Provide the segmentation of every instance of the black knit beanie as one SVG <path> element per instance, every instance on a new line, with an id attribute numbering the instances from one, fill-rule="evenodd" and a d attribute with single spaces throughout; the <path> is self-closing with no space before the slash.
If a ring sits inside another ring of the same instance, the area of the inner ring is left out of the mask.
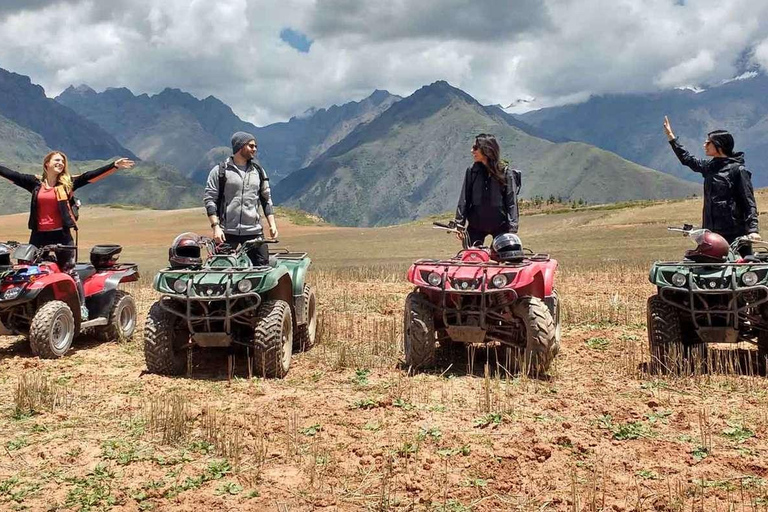
<path id="1" fill-rule="evenodd" d="M 243 146 L 245 146 L 248 142 L 256 140 L 255 136 L 246 132 L 239 131 L 233 134 L 231 140 L 233 154 L 237 154 Z"/>

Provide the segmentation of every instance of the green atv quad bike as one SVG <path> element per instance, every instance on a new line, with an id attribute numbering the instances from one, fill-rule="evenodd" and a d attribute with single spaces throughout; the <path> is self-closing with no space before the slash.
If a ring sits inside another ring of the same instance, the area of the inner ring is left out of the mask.
<path id="1" fill-rule="evenodd" d="M 751 241 L 746 237 L 737 238 L 730 246 L 723 237 L 706 229 L 695 229 L 690 224 L 679 228 L 672 227 L 668 230 L 682 232 L 696 244 L 696 248 L 686 252 L 684 261 L 656 262 L 651 267 L 649 281 L 657 287 L 657 293 L 647 300 L 647 326 L 652 370 L 678 373 L 691 371 L 697 365 L 707 361 L 707 348 L 713 344 L 728 344 L 734 347 L 742 341 L 757 346 L 759 367 L 766 368 L 768 353 L 768 243 Z M 739 250 L 750 245 L 755 254 L 742 257 Z"/>
<path id="2" fill-rule="evenodd" d="M 254 266 L 246 253 L 261 243 L 277 243 L 276 240 L 251 240 L 235 251 L 226 244 L 215 245 L 212 239 L 185 232 L 177 237 L 169 251 L 170 267 L 162 270 L 155 277 L 154 288 L 163 295 L 149 309 L 144 332 L 144 351 L 148 372 L 167 375 L 178 375 L 186 370 L 189 351 L 194 347 L 245 347 L 250 358 L 249 367 L 258 375 L 270 378 L 282 378 L 288 373 L 293 350 L 307 350 L 314 344 L 317 324 L 315 291 L 304 281 L 311 261 L 306 253 L 293 252 L 283 249 L 271 254 L 268 265 Z M 201 247 L 206 249 L 207 257 L 201 259 Z"/>

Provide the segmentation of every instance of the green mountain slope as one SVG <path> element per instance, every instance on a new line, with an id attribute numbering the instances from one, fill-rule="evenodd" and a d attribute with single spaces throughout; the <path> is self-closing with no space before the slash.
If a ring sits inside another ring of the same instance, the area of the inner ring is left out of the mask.
<path id="1" fill-rule="evenodd" d="M 483 132 L 495 133 L 500 142 L 504 158 L 523 171 L 523 197 L 552 195 L 595 202 L 649 198 L 679 197 L 696 193 L 698 186 L 634 164 L 606 151 L 581 143 L 555 143 L 532 136 L 507 122 L 502 114 L 483 107 L 470 96 L 444 82 L 437 82 L 398 102 L 368 124 L 360 126 L 309 166 L 291 175 L 275 187 L 275 197 L 278 202 L 317 214 L 334 223 L 365 226 L 390 224 L 410 220 L 451 209 L 456 203 L 466 167 L 471 164 L 470 148 L 476 134 Z"/>
<path id="2" fill-rule="evenodd" d="M 22 162 L 33 162 L 37 161 L 41 162 L 44 157 L 50 150 L 46 144 L 42 136 L 17 124 L 4 116 L 0 115 L 0 163 L 7 165 Z"/>

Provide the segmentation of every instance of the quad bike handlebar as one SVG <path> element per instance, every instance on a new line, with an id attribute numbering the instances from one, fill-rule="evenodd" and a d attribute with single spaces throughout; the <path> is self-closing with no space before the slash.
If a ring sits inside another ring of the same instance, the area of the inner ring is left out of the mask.
<path id="1" fill-rule="evenodd" d="M 433 222 L 433 229 L 439 229 L 444 230 L 448 232 L 455 233 L 459 236 L 462 241 L 463 249 L 469 249 L 470 247 L 468 242 L 467 231 L 466 227 L 453 221 L 450 221 L 446 223 L 437 222 Z"/>
<path id="2" fill-rule="evenodd" d="M 730 245 L 730 249 L 734 252 L 738 252 L 740 248 L 747 246 L 764 248 L 768 252 L 768 241 L 750 239 L 749 236 L 742 236 L 733 240 L 733 241 Z M 699 231 L 699 229 L 690 224 L 685 224 L 681 227 L 671 226 L 667 227 L 668 231 L 679 232 L 683 233 L 684 236 L 691 236 L 694 232 Z"/>

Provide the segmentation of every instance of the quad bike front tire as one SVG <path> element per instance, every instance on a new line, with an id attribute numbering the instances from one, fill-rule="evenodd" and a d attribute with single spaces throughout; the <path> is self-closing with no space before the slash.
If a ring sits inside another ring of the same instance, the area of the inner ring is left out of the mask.
<path id="1" fill-rule="evenodd" d="M 414 369 L 418 369 L 433 366 L 436 358 L 435 329 L 432 309 L 429 305 L 428 300 L 424 295 L 418 292 L 412 292 L 405 298 L 403 347 L 405 356 L 405 365 Z"/>
<path id="2" fill-rule="evenodd" d="M 303 298 L 304 316 L 306 323 L 297 326 L 293 349 L 297 351 L 305 351 L 310 349 L 315 343 L 317 324 L 316 294 L 313 288 L 305 283 L 303 290 Z"/>
<path id="3" fill-rule="evenodd" d="M 183 373 L 186 367 L 187 357 L 187 352 L 183 350 L 177 350 L 175 343 L 177 337 L 176 326 L 178 320 L 175 316 L 164 309 L 158 301 L 152 305 L 147 316 L 144 331 L 144 352 L 147 369 L 151 373 L 163 375 L 179 375 Z"/>
<path id="4" fill-rule="evenodd" d="M 258 310 L 255 323 L 253 364 L 256 374 L 266 378 L 283 378 L 289 372 L 293 346 L 293 321 L 289 304 L 282 300 L 266 300 Z"/>
<path id="5" fill-rule="evenodd" d="M 54 300 L 44 304 L 36 313 L 30 325 L 29 338 L 30 347 L 33 353 L 41 358 L 50 359 L 60 358 L 69 351 L 76 333 L 76 326 L 73 313 L 69 306 L 63 301 Z"/>
<path id="6" fill-rule="evenodd" d="M 542 375 L 547 372 L 553 360 L 559 351 L 559 343 L 557 339 L 557 328 L 554 320 L 545 302 L 537 297 L 523 297 L 514 302 L 512 309 L 512 314 L 523 322 L 525 330 L 525 346 L 522 364 L 523 370 L 533 375 Z"/>
<path id="7" fill-rule="evenodd" d="M 768 374 L 768 331 L 760 329 L 758 333 L 757 345 L 758 361 L 758 372 L 761 374 Z M 763 319 L 763 322 L 768 323 L 768 305 L 763 305 L 760 310 L 761 315 Z"/>
<path id="8" fill-rule="evenodd" d="M 685 352 L 682 337 L 680 318 L 675 308 L 662 300 L 657 294 L 649 298 L 647 304 L 647 328 L 651 361 L 650 362 L 650 369 L 652 373 L 678 373 L 683 369 L 685 360 Z"/>
<path id="9" fill-rule="evenodd" d="M 121 290 L 117 290 L 109 313 L 107 326 L 100 330 L 100 334 L 105 341 L 111 341 L 124 342 L 130 340 L 135 331 L 137 323 L 137 310 L 135 302 L 132 296 L 126 292 Z"/>

